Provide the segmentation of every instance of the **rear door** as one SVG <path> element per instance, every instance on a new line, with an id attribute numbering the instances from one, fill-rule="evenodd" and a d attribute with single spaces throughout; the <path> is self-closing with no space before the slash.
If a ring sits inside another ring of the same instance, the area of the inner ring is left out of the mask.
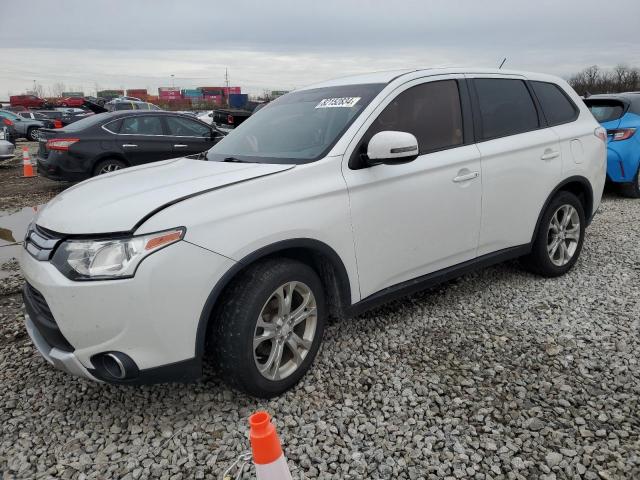
<path id="1" fill-rule="evenodd" d="M 481 156 L 482 184 L 482 216 L 478 249 L 479 256 L 509 248 L 529 244 L 539 215 L 549 195 L 558 184 L 562 173 L 561 149 L 558 137 L 552 129 L 546 127 L 545 121 L 524 78 L 486 75 L 470 76 L 474 101 L 474 118 L 476 122 L 477 143 Z"/>
<path id="2" fill-rule="evenodd" d="M 177 156 L 182 155 L 188 155 L 200 153 L 212 147 L 219 139 L 222 135 L 201 122 L 181 116 L 175 115 L 163 117 L 166 125 L 166 131 L 172 143 L 173 150 Z"/>
<path id="3" fill-rule="evenodd" d="M 122 152 L 126 160 L 132 165 L 137 165 L 175 157 L 171 138 L 165 134 L 162 120 L 160 115 L 133 115 L 123 119 L 118 136 L 118 147 Z"/>

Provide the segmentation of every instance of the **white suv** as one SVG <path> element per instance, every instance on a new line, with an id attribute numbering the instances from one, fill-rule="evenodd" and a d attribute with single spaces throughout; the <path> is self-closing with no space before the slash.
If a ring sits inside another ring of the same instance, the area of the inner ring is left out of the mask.
<path id="1" fill-rule="evenodd" d="M 91 179 L 64 191 L 42 210 L 28 231 L 22 258 L 27 329 L 40 353 L 58 368 L 91 379 L 123 384 L 191 380 L 201 376 L 203 356 L 210 353 L 223 378 L 231 385 L 256 396 L 269 397 L 291 388 L 310 366 L 320 346 L 328 316 L 351 316 L 375 305 L 424 288 L 476 268 L 521 256 L 524 266 L 546 277 L 564 274 L 576 263 L 582 247 L 584 232 L 598 206 L 605 181 L 606 135 L 582 101 L 564 80 L 545 75 L 488 70 L 430 69 L 377 73 L 324 82 L 283 96 L 255 114 L 199 159 L 182 158 L 145 165 Z"/>

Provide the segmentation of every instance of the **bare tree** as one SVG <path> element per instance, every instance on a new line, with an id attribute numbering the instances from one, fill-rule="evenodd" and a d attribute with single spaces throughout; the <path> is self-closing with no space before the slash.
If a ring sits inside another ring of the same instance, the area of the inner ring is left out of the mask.
<path id="1" fill-rule="evenodd" d="M 615 93 L 640 90 L 640 69 L 630 67 L 620 64 L 610 71 L 606 71 L 601 69 L 596 65 L 591 66 L 570 77 L 569 82 L 574 89 L 581 95 L 604 93 Z"/>
<path id="2" fill-rule="evenodd" d="M 63 92 L 66 91 L 66 87 L 64 83 L 60 82 L 55 82 L 50 88 L 50 93 L 52 97 L 61 97 Z"/>

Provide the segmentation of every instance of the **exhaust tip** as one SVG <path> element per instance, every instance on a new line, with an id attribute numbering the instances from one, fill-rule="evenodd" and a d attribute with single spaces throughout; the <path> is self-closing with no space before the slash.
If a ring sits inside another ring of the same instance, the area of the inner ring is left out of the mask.
<path id="1" fill-rule="evenodd" d="M 123 353 L 119 352 L 105 352 L 92 357 L 92 363 L 95 364 L 97 376 L 107 381 L 121 381 L 130 379 L 136 377 L 138 373 L 138 369 L 135 363 L 130 357 Z"/>

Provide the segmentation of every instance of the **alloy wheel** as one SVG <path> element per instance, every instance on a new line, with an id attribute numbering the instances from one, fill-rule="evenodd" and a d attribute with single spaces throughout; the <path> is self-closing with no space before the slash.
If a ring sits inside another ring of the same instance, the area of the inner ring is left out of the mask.
<path id="1" fill-rule="evenodd" d="M 301 365 L 311 350 L 317 329 L 317 306 L 315 297 L 309 287 L 301 282 L 292 281 L 281 286 L 272 293 L 264 305 L 258 317 L 253 340 L 253 352 L 255 364 L 262 376 L 273 381 L 284 379 L 296 371 Z"/>
<path id="2" fill-rule="evenodd" d="M 115 164 L 107 164 L 100 169 L 99 174 L 104 174 L 119 170 L 122 168 L 119 165 Z"/>
<path id="3" fill-rule="evenodd" d="M 581 232 L 579 215 L 576 209 L 572 205 L 566 204 L 560 207 L 554 212 L 549 225 L 547 239 L 547 252 L 552 263 L 556 266 L 561 267 L 569 263 L 575 254 L 579 244 Z"/>

